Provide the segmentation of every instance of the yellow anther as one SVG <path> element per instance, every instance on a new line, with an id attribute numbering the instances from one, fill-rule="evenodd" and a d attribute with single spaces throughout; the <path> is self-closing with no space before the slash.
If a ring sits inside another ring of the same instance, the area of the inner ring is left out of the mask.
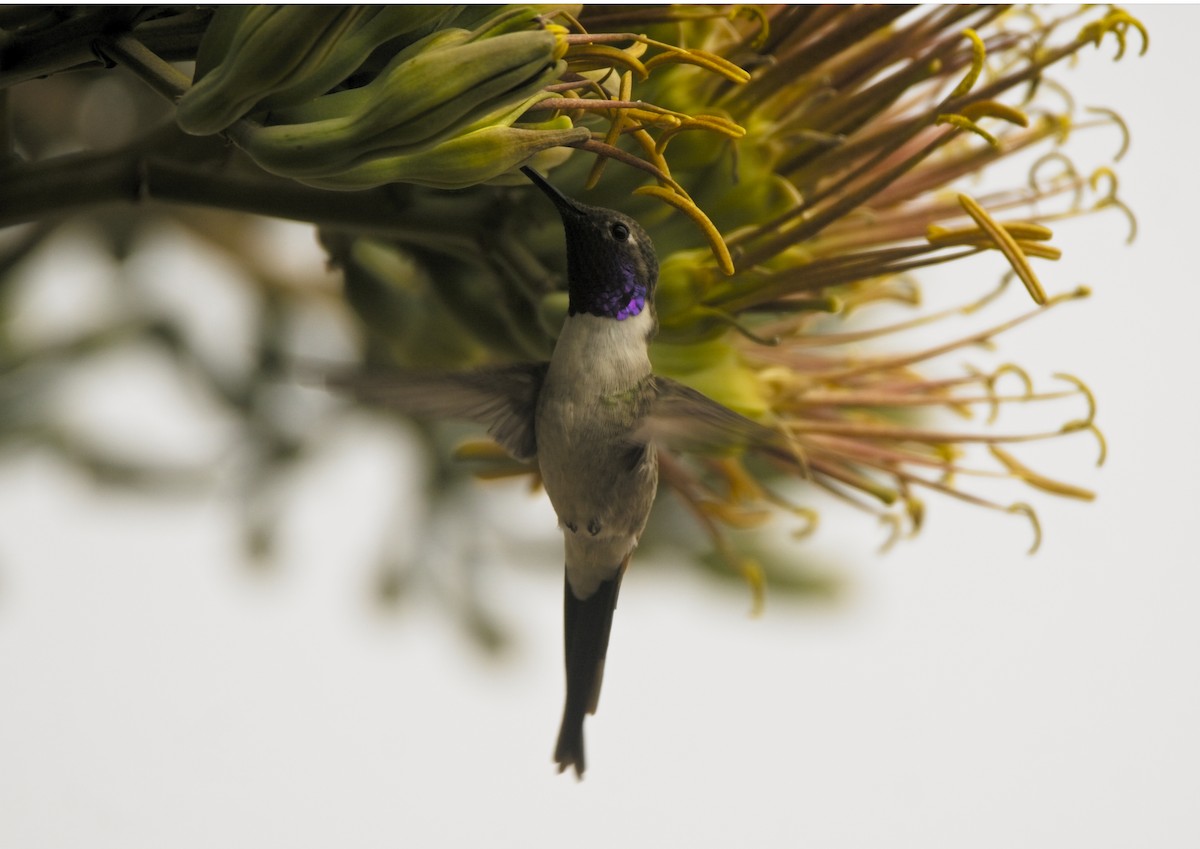
<path id="1" fill-rule="evenodd" d="M 1071 430 L 1092 428 L 1096 412 L 1096 402 L 1093 394 L 1088 386 L 1080 379 L 1070 374 L 1060 372 L 1052 375 L 1057 379 L 1067 382 L 1076 387 L 1083 396 L 1086 402 L 1088 410 L 1084 419 L 1071 422 L 1064 426 L 1064 429 L 1070 428 Z"/>
<path id="2" fill-rule="evenodd" d="M 915 536 L 920 530 L 923 524 L 925 513 L 925 506 L 923 501 L 916 497 L 911 495 L 906 495 L 904 499 L 906 512 L 909 517 L 912 527 L 911 526 L 910 536 Z"/>
<path id="3" fill-rule="evenodd" d="M 1021 463 L 1013 456 L 996 445 L 990 445 L 989 450 L 1007 469 L 1011 473 L 1024 482 L 1036 488 L 1056 495 L 1090 501 L 1095 500 L 1095 494 L 1089 490 L 1069 484 L 1054 480 L 1034 471 Z"/>
<path id="4" fill-rule="evenodd" d="M 728 484 L 730 501 L 739 502 L 750 502 L 760 500 L 765 496 L 759 484 L 738 460 L 731 458 L 723 458 L 714 461 L 714 465 L 718 468 Z"/>
<path id="5" fill-rule="evenodd" d="M 990 145 L 998 147 L 999 143 L 995 137 L 972 120 L 961 114 L 946 113 L 937 115 L 935 122 L 936 125 L 950 124 L 960 129 L 972 132 L 984 139 Z"/>
<path id="6" fill-rule="evenodd" d="M 761 615 L 765 607 L 765 575 L 760 563 L 752 558 L 744 557 L 738 559 L 733 565 L 744 580 L 750 585 L 752 596 L 751 616 L 756 617 Z"/>
<path id="7" fill-rule="evenodd" d="M 980 228 L 948 228 L 937 225 L 927 226 L 926 238 L 932 244 L 980 240 L 985 239 L 986 235 Z M 1039 242 L 1049 240 L 1054 235 L 1050 229 L 1034 222 L 1014 221 L 1015 222 L 996 222 L 1014 238 L 1022 242 Z"/>
<path id="8" fill-rule="evenodd" d="M 552 55 L 555 61 L 562 59 L 566 54 L 570 46 L 566 38 L 570 31 L 564 26 L 556 24 L 547 24 L 544 29 L 555 36 L 555 41 Z"/>
<path id="9" fill-rule="evenodd" d="M 889 535 L 880 546 L 878 550 L 881 554 L 887 552 L 893 548 L 903 535 L 903 526 L 900 516 L 890 513 L 883 513 L 879 518 L 881 523 L 887 525 L 889 529 Z"/>
<path id="10" fill-rule="evenodd" d="M 1072 209 L 1077 209 L 1081 204 L 1083 188 L 1079 175 L 1072 161 L 1064 154 L 1059 151 L 1051 151 L 1034 162 L 1029 171 L 1028 180 L 1029 188 L 1040 194 L 1044 191 L 1039 181 L 1039 173 L 1048 161 L 1059 161 L 1063 167 L 1062 172 L 1050 178 L 1051 184 L 1066 178 L 1074 188 L 1074 197 L 1072 203 Z"/>
<path id="11" fill-rule="evenodd" d="M 691 130 L 705 130 L 734 139 L 740 139 L 746 135 L 746 129 L 728 119 L 713 115 L 700 115 L 698 116 L 687 116 L 675 126 L 668 128 L 661 133 L 655 147 L 657 153 L 661 155 L 671 139 L 680 132 Z"/>
<path id="12" fill-rule="evenodd" d="M 999 412 L 1000 402 L 995 389 L 995 385 L 1004 374 L 1013 374 L 1021 380 L 1024 390 L 1024 398 L 1028 400 L 1034 393 L 1032 380 L 1027 372 L 1020 366 L 1011 363 L 1007 363 L 1002 365 L 985 378 L 985 387 L 990 399 L 991 408 L 988 419 L 989 424 L 995 421 Z"/>
<path id="13" fill-rule="evenodd" d="M 986 55 L 986 49 L 982 39 L 974 29 L 968 29 L 963 32 L 964 37 L 968 38 L 972 45 L 972 56 L 970 68 L 965 76 L 951 93 L 948 99 L 955 99 L 968 93 L 975 84 L 984 67 Z"/>
<path id="14" fill-rule="evenodd" d="M 991 239 L 996 246 L 1004 255 L 1029 292 L 1035 303 L 1043 306 L 1046 302 L 1046 294 L 1016 240 L 987 213 L 975 200 L 964 194 L 958 194 L 958 201 L 967 213 Z"/>
<path id="15" fill-rule="evenodd" d="M 1149 45 L 1149 37 L 1146 28 L 1139 20 L 1120 8 L 1113 7 L 1103 18 L 1088 24 L 1081 29 L 1078 37 L 1080 41 L 1094 43 L 1099 47 L 1104 35 L 1111 32 L 1118 41 L 1118 50 L 1113 61 L 1123 58 L 1127 43 L 1127 32 L 1130 27 L 1137 30 L 1142 40 L 1142 47 L 1138 55 L 1144 55 Z"/>
<path id="16" fill-rule="evenodd" d="M 961 109 L 959 113 L 973 122 L 985 117 L 998 119 L 1022 127 L 1028 127 L 1029 123 L 1028 115 L 1018 109 L 994 100 L 984 100 L 969 104 Z"/>
<path id="17" fill-rule="evenodd" d="M 1108 184 L 1108 192 L 1094 204 L 1093 209 L 1097 210 L 1109 208 L 1115 208 L 1124 213 L 1130 225 L 1127 243 L 1132 243 L 1137 236 L 1137 221 L 1131 209 L 1117 196 L 1118 186 L 1118 178 L 1113 170 L 1105 166 L 1097 169 L 1093 172 L 1088 181 L 1090 186 L 1094 191 L 1098 191 L 1100 182 L 1104 179 Z"/>
<path id="18" fill-rule="evenodd" d="M 735 83 L 743 84 L 749 81 L 751 75 L 739 66 L 719 55 L 703 50 L 682 48 L 643 37 L 639 37 L 646 44 L 665 50 L 646 61 L 645 66 L 650 71 L 656 67 L 667 64 L 691 64 L 716 73 Z"/>
<path id="19" fill-rule="evenodd" d="M 732 275 L 735 270 L 729 251 L 720 233 L 712 222 L 690 198 L 661 186 L 644 186 L 635 190 L 635 194 L 641 194 L 654 197 L 682 211 L 698 225 L 706 238 L 721 270 L 727 275 Z"/>
<path id="20" fill-rule="evenodd" d="M 601 44 L 572 44 L 567 54 L 567 61 L 577 69 L 593 69 L 622 67 L 637 73 L 642 80 L 649 76 L 649 67 L 627 51 Z"/>
<path id="21" fill-rule="evenodd" d="M 1060 259 L 1062 255 L 1062 250 L 1054 246 L 1018 239 L 1017 243 L 1023 253 L 1027 256 L 1056 261 Z"/>
<path id="22" fill-rule="evenodd" d="M 1122 135 L 1122 144 L 1113 158 L 1114 161 L 1120 161 L 1128 150 L 1130 142 L 1130 135 L 1129 128 L 1120 114 L 1111 109 L 1100 107 L 1086 107 L 1086 111 L 1095 114 L 1099 114 L 1107 118 L 1117 125 Z"/>
<path id="23" fill-rule="evenodd" d="M 1108 191 L 1098 202 L 1096 206 L 1099 208 L 1110 203 L 1116 199 L 1119 182 L 1116 174 L 1110 167 L 1103 166 L 1094 170 L 1089 179 L 1089 185 L 1093 191 L 1097 191 L 1101 181 L 1106 179 L 1108 186 Z"/>
<path id="24" fill-rule="evenodd" d="M 1093 434 L 1097 441 L 1099 446 L 1099 452 L 1096 466 L 1101 466 L 1105 463 L 1107 456 L 1107 442 L 1102 432 L 1093 424 L 1089 424 L 1087 430 Z"/>
<path id="25" fill-rule="evenodd" d="M 741 16 L 752 18 L 760 28 L 748 45 L 754 50 L 759 50 L 765 46 L 770 34 L 769 19 L 762 6 L 753 4 L 749 5 L 737 4 L 731 10 L 728 16 L 732 19 Z"/>
<path id="26" fill-rule="evenodd" d="M 1024 515 L 1029 519 L 1034 531 L 1034 540 L 1027 554 L 1034 554 L 1040 546 L 1042 539 L 1042 534 L 1040 522 L 1034 509 L 1028 504 L 1023 502 L 1011 504 L 1006 510 L 1010 513 Z"/>

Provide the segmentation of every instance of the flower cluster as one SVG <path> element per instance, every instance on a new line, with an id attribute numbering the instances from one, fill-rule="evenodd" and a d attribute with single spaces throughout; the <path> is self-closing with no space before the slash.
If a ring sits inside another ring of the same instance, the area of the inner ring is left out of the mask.
<path id="1" fill-rule="evenodd" d="M 792 8 L 759 10 L 690 8 L 585 11 L 578 19 L 560 12 L 570 46 L 562 81 L 533 108 L 592 128 L 591 141 L 575 145 L 596 157 L 572 156 L 552 171 L 560 185 L 593 203 L 632 210 L 653 234 L 662 262 L 656 303 L 662 330 L 652 351 L 655 367 L 782 431 L 795 448 L 795 462 L 765 466 L 743 457 L 691 460 L 662 457 L 663 479 L 691 510 L 727 562 L 760 588 L 763 568 L 731 544 L 725 529 L 755 527 L 780 508 L 815 524 L 812 508 L 778 492 L 780 479 L 801 478 L 889 523 L 892 540 L 921 527 L 924 493 L 937 493 L 1028 518 L 1040 540 L 1036 514 L 1029 502 L 996 502 L 980 486 L 990 477 L 1007 476 L 1054 495 L 1090 500 L 1091 492 L 1045 476 L 1020 462 L 1011 444 L 1088 433 L 1104 448 L 1090 391 L 1077 377 L 1055 374 L 1056 386 L 1041 390 L 1019 365 L 930 377 L 921 367 L 944 354 L 989 343 L 1008 328 L 1088 294 L 1085 288 L 1048 294 L 1032 263 L 1059 258 L 1048 224 L 1108 208 L 1125 212 L 1110 168 L 1080 173 L 1062 150 L 1071 133 L 1122 122 L 1110 111 L 1081 117 L 1041 105 L 1045 93 L 1062 94 L 1045 71 L 1109 36 L 1120 59 L 1132 32 L 1147 40 L 1139 23 L 1122 11 L 1053 10 L 1053 18 L 998 8 Z M 486 320 L 472 316 L 478 299 L 451 296 L 468 308 L 455 316 L 468 329 L 503 317 L 510 338 L 481 337 L 484 359 L 544 355 L 566 307 L 549 271 L 562 265 L 553 240 L 522 251 L 508 232 L 479 242 L 497 308 Z M 855 323 L 863 306 L 888 302 L 920 308 L 916 271 L 991 251 L 1010 269 L 995 288 L 955 308 L 862 328 Z M 872 342 L 996 306 L 997 294 L 1018 279 L 1033 302 L 1032 310 L 952 339 L 897 353 L 871 353 Z M 945 429 L 933 410 L 961 415 L 980 408 L 992 424 L 1003 406 L 1059 399 L 1079 395 L 1084 414 L 1043 431 L 1006 432 L 987 427 Z M 1029 155 L 1029 185 L 975 197 L 953 187 L 1000 159 Z M 537 201 L 509 195 L 505 219 L 538 221 Z M 986 445 L 985 463 L 969 462 L 965 448 Z M 520 318 L 532 305 L 540 321 L 523 327 Z M 501 462 L 490 474 L 528 472 Z M 677 48 L 645 59 L 649 50 L 669 44 Z M 440 276 L 442 294 L 461 285 Z M 426 352 L 408 350 L 406 358 L 427 362 Z M 658 184 L 638 187 L 649 171 Z"/>
<path id="2" fill-rule="evenodd" d="M 1091 493 L 1025 466 L 1017 442 L 1090 434 L 1105 452 L 1090 391 L 1078 378 L 1060 373 L 1048 389 L 1011 362 L 988 371 L 935 372 L 931 360 L 994 340 L 1007 329 L 1088 294 L 1043 284 L 1036 264 L 1059 258 L 1049 224 L 1105 210 L 1126 214 L 1112 169 L 1081 170 L 1068 158 L 1069 140 L 1081 131 L 1125 125 L 1110 110 L 1079 110 L 1049 72 L 1092 48 L 1111 49 L 1117 59 L 1149 42 L 1141 23 L 1119 8 L 960 6 L 524 6 L 478 7 L 265 6 L 15 10 L 0 15 L 8 50 L 0 90 L 72 68 L 121 65 L 171 102 L 170 125 L 116 150 L 29 161 L 9 154 L 0 177 L 0 224 L 49 219 L 77 204 L 156 199 L 312 221 L 344 282 L 344 302 L 361 322 L 364 362 L 451 367 L 547 357 L 566 311 L 563 245 L 557 220 L 514 169 L 532 163 L 569 195 L 634 215 L 654 238 L 662 268 L 655 302 L 661 331 L 651 351 L 655 368 L 780 431 L 794 448 L 792 459 L 661 457 L 662 479 L 709 533 L 716 552 L 759 588 L 763 568 L 733 544 L 728 529 L 756 527 L 780 509 L 815 524 L 802 480 L 885 520 L 897 536 L 920 528 L 927 492 L 1037 519 L 1032 505 L 989 497 L 987 478 L 1007 477 L 1055 495 L 1087 499 Z M 996 286 L 954 308 L 923 312 L 917 272 L 990 253 L 1007 273 Z M 894 350 L 901 333 L 1001 309 L 999 292 L 1018 280 L 1033 303 L 1029 310 L 912 350 Z M 1082 414 L 1043 430 L 1005 431 L 993 426 L 1001 408 L 1078 396 Z M 972 195 L 966 181 L 1015 156 L 1027 162 L 1026 184 Z M 459 450 L 489 476 L 534 473 L 473 442 Z M 912 315 L 879 321 L 882 303 L 911 309 Z M 944 424 L 976 410 L 979 425 Z M 194 60 L 191 77 L 166 60 Z M 263 302 L 285 303 L 276 289 Z"/>

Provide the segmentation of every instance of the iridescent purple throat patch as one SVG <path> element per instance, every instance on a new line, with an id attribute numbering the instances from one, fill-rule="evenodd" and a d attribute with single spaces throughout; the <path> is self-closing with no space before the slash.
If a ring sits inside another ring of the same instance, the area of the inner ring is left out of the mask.
<path id="1" fill-rule="evenodd" d="M 629 299 L 625 306 L 616 312 L 615 318 L 620 321 L 638 315 L 644 309 L 645 303 L 645 295 L 638 293 L 634 293 Z"/>

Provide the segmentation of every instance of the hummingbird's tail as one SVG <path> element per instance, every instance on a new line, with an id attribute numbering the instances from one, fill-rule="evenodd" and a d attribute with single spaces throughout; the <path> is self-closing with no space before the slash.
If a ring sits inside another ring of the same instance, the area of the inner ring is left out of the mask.
<path id="1" fill-rule="evenodd" d="M 567 688 L 566 701 L 555 754 L 560 773 L 572 766 L 580 779 L 585 769 L 583 723 L 586 714 L 594 714 L 598 704 L 613 616 L 622 577 L 629 560 L 628 556 L 613 579 L 601 582 L 598 588 L 586 599 L 577 599 L 568 581 L 564 588 L 564 633 Z"/>

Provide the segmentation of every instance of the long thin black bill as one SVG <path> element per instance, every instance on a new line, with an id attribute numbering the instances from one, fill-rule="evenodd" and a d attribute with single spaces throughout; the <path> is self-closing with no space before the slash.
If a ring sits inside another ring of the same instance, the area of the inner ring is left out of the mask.
<path id="1" fill-rule="evenodd" d="M 575 215 L 584 214 L 577 203 L 565 195 L 549 182 L 538 172 L 528 166 L 522 166 L 520 170 L 545 194 L 549 197 L 561 213 L 569 211 Z"/>

